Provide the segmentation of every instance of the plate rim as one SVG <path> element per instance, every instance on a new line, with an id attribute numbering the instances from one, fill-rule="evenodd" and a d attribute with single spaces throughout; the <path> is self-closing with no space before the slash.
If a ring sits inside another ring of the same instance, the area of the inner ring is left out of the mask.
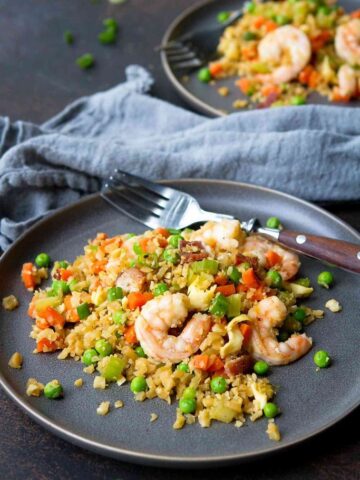
<path id="1" fill-rule="evenodd" d="M 317 429 L 309 435 L 305 435 L 290 442 L 282 442 L 277 445 L 272 445 L 260 451 L 208 457 L 204 456 L 193 457 L 161 455 L 143 452 L 105 445 L 84 436 L 75 433 L 51 421 L 45 414 L 40 412 L 12 387 L 0 369 L 0 385 L 7 395 L 36 422 L 54 434 L 76 445 L 103 455 L 133 463 L 163 467 L 178 468 L 200 468 L 213 466 L 228 465 L 251 461 L 271 455 L 280 453 L 284 450 L 294 447 L 317 436 L 343 419 L 360 406 L 360 398 L 340 415 L 329 421 L 322 427 Z M 360 233 L 344 221 L 319 206 L 290 194 L 258 185 L 235 181 L 199 178 L 200 179 L 181 178 L 161 180 L 160 183 L 171 185 L 175 182 L 186 184 L 220 184 L 262 191 L 294 201 L 314 210 L 319 213 L 326 216 L 353 235 L 360 241 Z M 77 201 L 58 209 L 37 222 L 21 235 L 7 250 L 0 259 L 0 265 L 10 256 L 19 243 L 25 238 L 48 221 L 73 209 L 100 196 L 100 191 L 86 196 Z"/>
<path id="2" fill-rule="evenodd" d="M 174 74 L 171 68 L 166 54 L 164 50 L 161 50 L 160 55 L 161 59 L 161 63 L 166 75 L 170 82 L 183 99 L 185 99 L 189 104 L 202 113 L 216 117 L 226 117 L 228 114 L 206 103 L 188 91 L 181 83 Z M 184 10 L 170 23 L 163 36 L 161 41 L 161 45 L 166 44 L 170 38 L 173 31 L 185 18 L 209 4 L 217 2 L 219 0 L 201 0 Z"/>

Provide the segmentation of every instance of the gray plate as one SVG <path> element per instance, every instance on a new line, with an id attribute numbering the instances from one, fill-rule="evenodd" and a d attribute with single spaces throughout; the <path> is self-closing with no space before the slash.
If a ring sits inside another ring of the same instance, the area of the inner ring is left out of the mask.
<path id="1" fill-rule="evenodd" d="M 232 103 L 238 99 L 248 98 L 240 92 L 239 88 L 234 85 L 235 77 L 216 81 L 215 85 L 201 83 L 197 78 L 197 70 L 186 71 L 173 69 L 165 52 L 161 52 L 161 59 L 163 67 L 170 81 L 182 98 L 198 111 L 211 116 L 222 116 L 226 114 L 241 110 L 233 108 Z M 203 29 L 209 29 L 218 25 L 217 14 L 222 11 L 230 11 L 241 8 L 246 0 L 203 0 L 190 7 L 177 17 L 171 24 L 163 37 L 162 44 L 175 39 L 182 35 Z M 341 106 L 342 104 L 331 103 L 326 98 L 312 92 L 308 99 L 308 103 Z M 338 2 L 346 11 L 350 12 L 359 8 L 358 0 L 342 0 Z M 218 94 L 217 89 L 223 85 L 229 88 L 230 92 L 228 96 L 222 97 Z M 359 101 L 353 101 L 345 106 L 354 107 L 359 106 Z M 242 111 L 249 110 L 245 107 Z"/>
<path id="2" fill-rule="evenodd" d="M 283 436 L 281 443 L 270 442 L 266 434 L 266 421 L 249 422 L 241 429 L 215 422 L 211 428 L 203 429 L 197 424 L 178 431 L 171 429 L 175 416 L 175 405 L 169 406 L 164 401 L 156 400 L 136 403 L 127 385 L 120 387 L 113 385 L 104 392 L 92 389 L 92 377 L 84 374 L 80 362 L 57 360 L 56 355 L 32 355 L 35 344 L 29 337 L 31 321 L 26 312 L 30 294 L 25 292 L 19 278 L 22 263 L 33 259 L 38 252 L 47 251 L 53 259 L 67 259 L 71 261 L 81 253 L 87 240 L 102 230 L 111 235 L 121 232 L 142 232 L 143 227 L 111 209 L 97 194 L 62 210 L 33 227 L 9 249 L 0 262 L 0 298 L 13 292 L 20 300 L 21 306 L 13 312 L 2 311 L 0 326 L 0 381 L 3 388 L 31 417 L 56 434 L 76 444 L 109 456 L 138 463 L 167 466 L 197 467 L 232 463 L 253 459 L 285 449 L 322 431 L 352 411 L 360 403 L 360 358 L 359 299 L 360 277 L 332 268 L 337 282 L 329 292 L 318 287 L 308 305 L 322 309 L 327 299 L 335 297 L 343 304 L 343 313 L 333 314 L 327 311 L 326 316 L 309 327 L 308 331 L 314 340 L 314 349 L 321 348 L 328 350 L 333 358 L 332 368 L 316 372 L 311 353 L 291 366 L 274 368 L 271 374 L 271 381 L 280 387 L 277 400 L 283 412 L 277 421 Z M 278 215 L 287 227 L 356 242 L 360 241 L 359 235 L 351 228 L 330 214 L 310 204 L 287 195 L 263 188 L 238 183 L 203 180 L 178 180 L 170 184 L 196 196 L 203 208 L 229 213 L 241 218 L 257 216 L 263 221 L 269 216 Z M 33 376 L 44 383 L 54 378 L 61 380 L 65 390 L 65 399 L 51 402 L 45 398 L 27 398 L 24 392 L 26 380 Z M 96 416 L 97 405 L 104 400 L 112 401 L 123 399 L 126 405 L 123 409 L 113 410 L 105 417 Z M 319 262 L 303 258 L 302 273 L 310 277 L 315 285 L 317 274 L 325 268 Z M 25 359 L 23 370 L 13 370 L 6 365 L 13 351 L 20 351 Z M 81 376 L 86 382 L 82 389 L 76 389 L 72 383 Z M 159 415 L 158 421 L 150 425 L 150 415 L 153 411 Z"/>

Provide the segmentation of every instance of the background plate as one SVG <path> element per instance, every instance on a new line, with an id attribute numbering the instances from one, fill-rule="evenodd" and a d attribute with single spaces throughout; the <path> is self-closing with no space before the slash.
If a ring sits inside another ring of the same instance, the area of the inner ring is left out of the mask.
<path id="1" fill-rule="evenodd" d="M 169 63 L 166 52 L 161 52 L 161 58 L 163 67 L 170 81 L 182 98 L 190 104 L 195 109 L 205 114 L 213 116 L 220 116 L 229 113 L 248 110 L 248 108 L 242 109 L 234 109 L 232 105 L 235 100 L 248 98 L 240 92 L 239 88 L 234 85 L 235 77 L 216 81 L 215 85 L 208 85 L 200 82 L 197 78 L 197 69 L 192 71 L 174 70 Z M 197 30 L 208 29 L 218 25 L 217 18 L 217 14 L 222 11 L 229 11 L 241 8 L 246 0 L 206 0 L 195 4 L 186 10 L 175 19 L 169 27 L 164 36 L 162 42 L 164 44 L 184 34 L 187 34 Z M 325 98 L 316 93 L 312 93 L 308 98 L 308 103 L 341 106 L 342 104 L 331 103 Z M 350 12 L 359 8 L 359 4 L 358 0 L 342 0 L 338 2 L 345 10 Z M 225 86 L 229 88 L 230 92 L 228 96 L 223 97 L 218 94 L 217 89 L 221 86 Z M 353 101 L 345 106 L 354 107 L 359 106 L 359 101 Z"/>
<path id="2" fill-rule="evenodd" d="M 93 377 L 84 374 L 80 362 L 57 360 L 56 355 L 32 355 L 35 344 L 29 337 L 31 321 L 26 312 L 30 294 L 25 292 L 19 278 L 22 263 L 34 258 L 37 253 L 45 250 L 54 259 L 73 259 L 82 252 L 87 239 L 94 237 L 97 232 L 104 231 L 111 235 L 121 232 L 142 232 L 144 227 L 114 211 L 96 194 L 62 210 L 33 227 L 9 249 L 0 261 L 0 298 L 13 292 L 20 300 L 21 306 L 13 312 L 2 311 L 0 326 L 0 382 L 9 395 L 28 413 L 45 427 L 73 443 L 112 457 L 145 464 L 191 467 L 233 463 L 252 459 L 284 449 L 314 435 L 333 424 L 354 409 L 360 403 L 360 360 L 358 320 L 360 277 L 333 268 L 336 282 L 330 291 L 318 288 L 308 304 L 322 309 L 327 299 L 336 298 L 343 304 L 343 312 L 337 315 L 327 311 L 324 319 L 316 322 L 307 329 L 314 340 L 314 348 L 328 349 L 333 359 L 333 366 L 317 373 L 310 354 L 291 366 L 272 369 L 271 382 L 281 387 L 276 400 L 284 413 L 277 420 L 284 439 L 279 443 L 270 442 L 266 434 L 266 420 L 261 420 L 240 429 L 215 422 L 210 429 L 203 429 L 197 424 L 176 432 L 172 428 L 175 416 L 175 405 L 169 406 L 164 401 L 156 400 L 136 403 L 128 387 L 113 385 L 104 392 L 92 389 Z M 203 208 L 229 213 L 243 219 L 256 215 L 264 222 L 269 215 L 278 215 L 286 227 L 356 242 L 360 242 L 360 236 L 351 228 L 323 210 L 290 196 L 264 188 L 229 182 L 201 180 L 180 180 L 168 183 L 196 196 Z M 51 402 L 45 398 L 27 398 L 24 392 L 26 380 L 33 376 L 44 383 L 54 378 L 59 379 L 65 388 L 65 400 Z M 105 417 L 96 416 L 97 405 L 104 400 L 112 401 L 123 399 L 126 405 L 123 409 L 113 410 Z M 317 274 L 325 267 L 319 262 L 303 258 L 302 273 L 310 277 L 315 285 Z M 13 370 L 6 365 L 13 351 L 20 351 L 25 357 L 23 370 Z M 82 389 L 76 389 L 72 383 L 81 376 L 86 382 Z M 150 425 L 150 415 L 153 411 L 159 415 L 158 421 Z"/>

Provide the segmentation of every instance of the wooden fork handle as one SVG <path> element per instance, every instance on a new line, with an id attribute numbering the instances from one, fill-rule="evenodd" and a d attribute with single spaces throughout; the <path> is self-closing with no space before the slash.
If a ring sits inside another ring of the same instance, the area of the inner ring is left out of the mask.
<path id="1" fill-rule="evenodd" d="M 326 237 L 304 234 L 298 232 L 286 230 L 282 230 L 279 235 L 278 241 L 284 245 L 292 249 L 304 254 L 327 262 L 331 264 L 356 273 L 360 273 L 360 243 L 358 245 L 344 241 L 332 239 Z"/>

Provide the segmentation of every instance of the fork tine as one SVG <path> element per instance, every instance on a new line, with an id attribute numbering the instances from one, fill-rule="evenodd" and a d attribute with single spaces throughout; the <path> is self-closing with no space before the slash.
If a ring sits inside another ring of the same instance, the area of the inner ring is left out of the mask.
<path id="1" fill-rule="evenodd" d="M 181 48 L 176 48 L 168 49 L 166 52 L 167 56 L 170 57 L 174 55 L 186 54 L 187 53 L 192 53 L 192 52 L 189 47 L 185 46 Z"/>
<path id="2" fill-rule="evenodd" d="M 180 41 L 169 41 L 169 42 L 163 45 L 158 45 L 160 46 L 156 47 L 156 50 L 161 51 L 165 51 L 169 49 L 176 48 L 180 48 L 184 46 L 184 44 Z"/>
<path id="3" fill-rule="evenodd" d="M 194 52 L 190 51 L 189 52 L 181 54 L 178 54 L 168 55 L 168 58 L 171 63 L 176 62 L 184 61 L 189 60 L 196 58 L 196 56 Z"/>
<path id="4" fill-rule="evenodd" d="M 139 186 L 139 185 L 143 187 L 150 192 L 155 194 L 161 197 L 166 200 L 169 200 L 175 193 L 179 193 L 178 191 L 169 187 L 165 187 L 161 185 L 128 173 L 117 169 L 113 172 L 117 179 L 119 174 L 123 183 L 128 184 L 132 186 Z"/>
<path id="5" fill-rule="evenodd" d="M 114 188 L 116 188 L 121 184 L 127 190 L 137 196 L 141 197 L 143 201 L 152 204 L 154 208 L 157 207 L 163 209 L 167 207 L 168 201 L 164 199 L 157 194 L 138 186 L 134 188 L 130 183 L 123 180 L 118 176 L 115 179 L 112 175 L 109 179 L 109 181 Z"/>
<path id="6" fill-rule="evenodd" d="M 126 199 L 129 203 L 134 204 L 142 209 L 151 213 L 159 217 L 162 215 L 164 208 L 159 206 L 151 200 L 141 195 L 138 190 L 137 190 L 132 187 L 123 187 L 118 184 L 114 183 L 110 180 L 109 186 L 113 192 L 117 194 L 121 197 Z"/>
<path id="7" fill-rule="evenodd" d="M 125 215 L 130 217 L 136 221 L 144 224 L 150 228 L 154 229 L 160 226 L 160 223 L 158 217 L 143 209 L 136 206 L 127 200 L 124 196 L 120 195 L 118 190 L 114 190 L 110 185 L 106 184 L 100 194 L 101 194 L 102 198 L 106 201 L 113 207 Z"/>
<path id="8" fill-rule="evenodd" d="M 202 66 L 205 63 L 196 57 L 194 60 L 187 61 L 176 63 L 171 63 L 173 68 L 177 70 L 183 69 L 194 68 Z"/>

